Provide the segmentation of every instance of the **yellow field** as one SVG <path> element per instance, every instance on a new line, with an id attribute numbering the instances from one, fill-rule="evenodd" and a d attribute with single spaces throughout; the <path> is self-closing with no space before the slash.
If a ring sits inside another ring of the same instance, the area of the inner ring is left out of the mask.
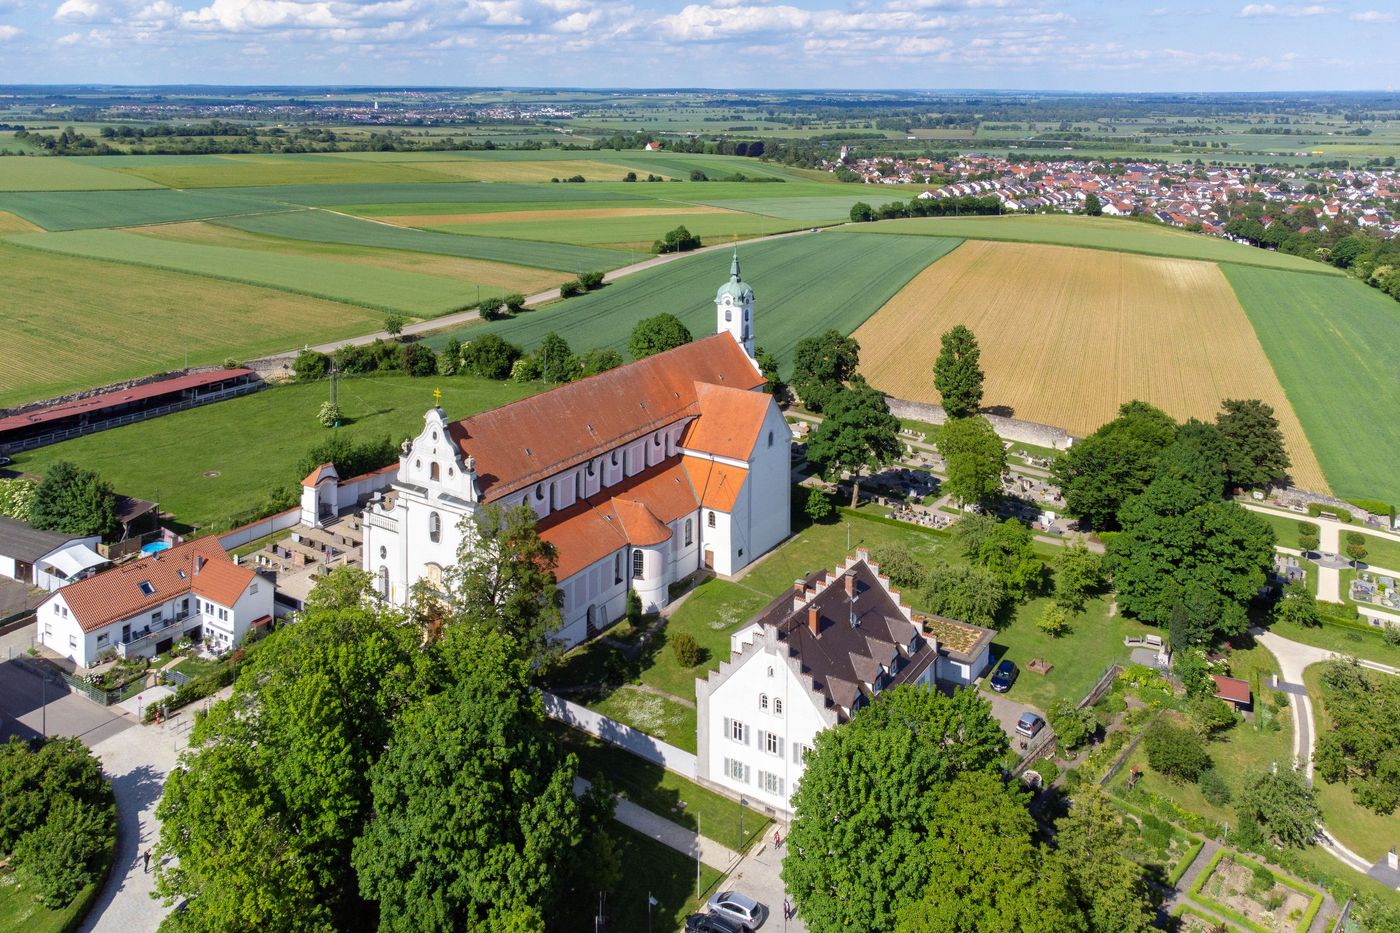
<path id="1" fill-rule="evenodd" d="M 548 182 L 554 178 L 563 179 L 581 174 L 589 181 L 621 181 L 629 170 L 645 173 L 646 169 L 631 168 L 590 160 L 551 160 L 531 161 L 461 160 L 415 163 L 415 167 L 457 180 L 499 182 Z"/>
<path id="2" fill-rule="evenodd" d="M 661 214 L 720 214 L 737 213 L 716 207 L 680 205 L 659 201 L 644 207 L 608 208 L 585 208 L 529 211 L 484 211 L 471 213 L 380 216 L 373 218 L 381 222 L 410 227 L 438 227 L 452 225 L 511 223 L 538 223 L 560 220 L 593 220 L 623 217 L 647 217 Z"/>
<path id="3" fill-rule="evenodd" d="M 574 277 L 562 272 L 452 256 L 271 237 L 204 222 L 189 222 L 128 228 L 128 232 L 134 232 L 178 241 L 334 259 L 364 265 L 449 277 L 529 295 L 555 287 Z"/>
<path id="4" fill-rule="evenodd" d="M 1245 314 L 1223 274 L 1215 264 L 1046 245 L 968 241 L 921 273 L 853 334 L 861 345 L 862 371 L 873 385 L 898 398 L 936 403 L 932 372 L 942 332 L 961 322 L 977 335 L 987 384 L 983 404 L 1024 420 L 1063 426 L 1076 435 L 1085 435 L 1115 416 L 1119 404 L 1134 399 L 1148 400 L 1177 418 L 1213 419 L 1223 398 L 1258 398 L 1275 407 L 1292 461 L 1293 480 L 1305 489 L 1328 490 L 1319 464 Z"/>
<path id="5" fill-rule="evenodd" d="M 0 211 L 0 234 L 43 232 L 41 228 L 18 216 L 8 212 Z"/>

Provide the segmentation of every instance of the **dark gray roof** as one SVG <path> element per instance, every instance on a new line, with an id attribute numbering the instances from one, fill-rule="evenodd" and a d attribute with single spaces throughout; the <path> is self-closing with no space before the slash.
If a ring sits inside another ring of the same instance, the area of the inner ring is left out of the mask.
<path id="1" fill-rule="evenodd" d="M 80 537 L 57 532 L 34 529 L 27 523 L 0 515 L 0 554 L 32 564 L 45 555 Z"/>

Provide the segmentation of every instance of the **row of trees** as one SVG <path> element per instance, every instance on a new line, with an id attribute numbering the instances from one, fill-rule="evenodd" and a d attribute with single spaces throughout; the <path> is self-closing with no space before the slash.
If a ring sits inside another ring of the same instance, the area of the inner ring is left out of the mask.
<path id="1" fill-rule="evenodd" d="M 369 574 L 339 567 L 316 585 L 297 624 L 280 629 L 253 649 L 228 698 L 200 718 L 157 811 L 162 823 L 156 891 L 168 900 L 186 899 L 187 909 L 171 915 L 162 929 L 200 931 L 280 930 L 533 931 L 570 926 L 579 909 L 619 879 L 618 857 L 604 831 L 613 805 L 605 787 L 575 796 L 578 762 L 547 732 L 540 699 L 531 686 L 555 655 L 549 634 L 560 622 L 554 548 L 538 538 L 530 510 L 484 509 L 438 594 L 420 583 L 402 611 L 375 598 Z"/>
<path id="2" fill-rule="evenodd" d="M 851 222 L 864 222 L 911 217 L 974 215 L 997 215 L 1003 212 L 1002 202 L 994 196 L 967 195 L 941 198 L 917 198 L 887 202 L 876 209 L 864 202 L 858 202 L 851 207 L 849 214 Z"/>

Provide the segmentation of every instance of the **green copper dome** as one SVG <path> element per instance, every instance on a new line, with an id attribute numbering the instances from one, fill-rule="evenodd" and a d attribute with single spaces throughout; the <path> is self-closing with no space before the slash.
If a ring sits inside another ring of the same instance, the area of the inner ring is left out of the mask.
<path id="1" fill-rule="evenodd" d="M 753 289 L 741 279 L 740 267 L 736 247 L 733 256 L 730 280 L 719 288 L 716 295 L 716 303 L 722 302 L 726 296 L 731 297 L 734 303 L 742 303 L 753 300 Z"/>

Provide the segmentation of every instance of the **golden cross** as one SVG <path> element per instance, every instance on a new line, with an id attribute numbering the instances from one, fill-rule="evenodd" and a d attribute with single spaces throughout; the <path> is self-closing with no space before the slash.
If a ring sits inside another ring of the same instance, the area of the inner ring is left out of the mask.
<path id="1" fill-rule="evenodd" d="M 435 403 L 435 407 L 440 407 L 440 402 L 442 395 L 440 389 L 434 388 L 433 395 Z"/>

